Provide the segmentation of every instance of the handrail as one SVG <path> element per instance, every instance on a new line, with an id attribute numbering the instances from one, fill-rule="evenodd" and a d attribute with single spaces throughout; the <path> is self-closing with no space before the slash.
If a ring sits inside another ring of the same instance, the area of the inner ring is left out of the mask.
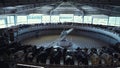
<path id="1" fill-rule="evenodd" d="M 38 68 L 45 68 L 41 66 L 32 65 L 26 64 L 22 64 L 18 63 L 17 66 L 27 67 Z"/>
<path id="2" fill-rule="evenodd" d="M 89 68 L 100 67 L 109 67 L 107 68 L 112 67 L 119 67 L 119 65 L 111 65 L 113 66 L 105 64 L 91 65 L 66 65 L 52 64 L 29 64 L 21 63 L 17 63 L 17 66 L 25 67 L 38 68 L 58 68 L 56 67 L 63 68 L 76 68 L 85 67 Z"/>

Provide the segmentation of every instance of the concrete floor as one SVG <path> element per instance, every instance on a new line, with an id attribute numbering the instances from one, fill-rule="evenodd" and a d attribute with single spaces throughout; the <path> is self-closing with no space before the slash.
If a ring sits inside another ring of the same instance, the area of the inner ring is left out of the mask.
<path id="1" fill-rule="evenodd" d="M 67 41 L 68 40 L 74 44 L 73 48 L 74 47 L 78 47 L 79 46 L 81 48 L 86 48 L 84 47 L 89 48 L 94 48 L 92 47 L 97 48 L 99 48 L 103 46 L 108 46 L 108 44 L 99 40 L 87 37 L 83 36 L 78 36 L 68 35 L 67 37 Z M 38 47 L 43 46 L 47 47 L 50 45 L 48 44 L 53 45 L 52 42 L 56 42 L 59 37 L 59 35 L 47 35 L 49 36 L 44 36 L 40 37 L 42 36 L 30 38 L 23 41 L 22 40 L 22 44 L 29 44 L 36 45 Z"/>

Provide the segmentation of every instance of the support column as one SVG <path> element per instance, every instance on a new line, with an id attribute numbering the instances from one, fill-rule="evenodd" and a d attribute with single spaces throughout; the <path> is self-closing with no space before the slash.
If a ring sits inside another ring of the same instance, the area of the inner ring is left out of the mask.
<path id="1" fill-rule="evenodd" d="M 73 23 L 74 21 L 74 13 L 73 15 Z"/>
<path id="2" fill-rule="evenodd" d="M 28 21 L 28 14 L 27 17 L 27 24 L 29 24 Z"/>
<path id="3" fill-rule="evenodd" d="M 116 21 L 117 19 L 116 18 L 118 17 L 115 17 L 115 24 L 116 26 Z"/>
<path id="4" fill-rule="evenodd" d="M 109 17 L 108 15 L 107 25 L 109 25 Z"/>
<path id="5" fill-rule="evenodd" d="M 5 24 L 7 28 L 8 27 L 8 23 L 7 18 L 3 19 L 5 20 Z"/>
<path id="6" fill-rule="evenodd" d="M 14 15 L 14 24 L 17 25 L 17 17 L 18 16 Z"/>
<path id="7" fill-rule="evenodd" d="M 50 15 L 50 24 L 51 22 L 51 13 Z"/>
<path id="8" fill-rule="evenodd" d="M 42 23 L 42 14 L 41 17 L 40 23 Z"/>
<path id="9" fill-rule="evenodd" d="M 50 22 L 51 24 L 51 19 L 52 11 L 52 9 L 49 14 L 50 16 Z"/>
<path id="10" fill-rule="evenodd" d="M 84 23 L 84 14 L 82 17 L 82 23 Z"/>
<path id="11" fill-rule="evenodd" d="M 59 24 L 60 22 L 60 13 L 59 15 Z"/>
<path id="12" fill-rule="evenodd" d="M 91 24 L 93 24 L 93 22 L 94 18 L 92 16 Z"/>

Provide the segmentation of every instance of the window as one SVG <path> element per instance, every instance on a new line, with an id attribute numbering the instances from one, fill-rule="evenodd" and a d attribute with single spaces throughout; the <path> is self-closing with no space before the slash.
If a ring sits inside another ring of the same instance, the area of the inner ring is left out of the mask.
<path id="1" fill-rule="evenodd" d="M 17 25 L 22 24 L 27 24 L 27 16 L 17 16 L 17 24 L 16 22 Z"/>
<path id="2" fill-rule="evenodd" d="M 55 23 L 59 22 L 59 16 L 55 15 L 54 15 L 52 16 L 51 17 L 51 22 Z"/>
<path id="3" fill-rule="evenodd" d="M 120 26 L 120 17 L 116 17 L 116 24 L 114 25 L 119 26 Z"/>
<path id="4" fill-rule="evenodd" d="M 60 14 L 60 22 L 73 22 L 74 20 L 73 19 L 74 15 L 72 14 Z"/>
<path id="5" fill-rule="evenodd" d="M 82 16 L 74 16 L 74 22 L 81 23 L 82 23 Z"/>
<path id="6" fill-rule="evenodd" d="M 42 23 L 49 23 L 50 21 L 50 15 L 43 15 L 42 18 Z"/>
<path id="7" fill-rule="evenodd" d="M 42 14 L 31 14 L 29 15 L 28 16 L 28 23 L 30 24 L 41 23 L 42 18 Z"/>
<path id="8" fill-rule="evenodd" d="M 92 21 L 92 16 L 84 16 L 84 23 L 91 23 Z"/>
<path id="9" fill-rule="evenodd" d="M 108 16 L 104 15 L 94 15 L 93 18 L 93 24 L 98 24 L 103 25 L 107 25 L 108 21 Z"/>
<path id="10" fill-rule="evenodd" d="M 109 24 L 107 25 L 115 26 L 116 22 L 116 17 L 109 17 Z"/>
<path id="11" fill-rule="evenodd" d="M 0 28 L 5 28 L 6 27 L 5 20 L 6 19 L 0 19 Z"/>
<path id="12" fill-rule="evenodd" d="M 8 27 L 11 26 L 15 25 L 14 20 L 14 16 L 7 16 L 7 21 Z"/>

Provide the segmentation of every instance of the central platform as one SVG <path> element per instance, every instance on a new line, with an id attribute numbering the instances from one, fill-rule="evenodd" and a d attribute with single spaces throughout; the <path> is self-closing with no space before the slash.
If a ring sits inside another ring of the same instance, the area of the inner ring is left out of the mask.
<path id="1" fill-rule="evenodd" d="M 68 48 L 72 46 L 73 45 L 71 41 L 70 43 L 70 41 L 66 39 L 64 39 L 60 40 L 58 43 L 57 41 L 57 45 L 63 47 L 64 48 Z"/>

